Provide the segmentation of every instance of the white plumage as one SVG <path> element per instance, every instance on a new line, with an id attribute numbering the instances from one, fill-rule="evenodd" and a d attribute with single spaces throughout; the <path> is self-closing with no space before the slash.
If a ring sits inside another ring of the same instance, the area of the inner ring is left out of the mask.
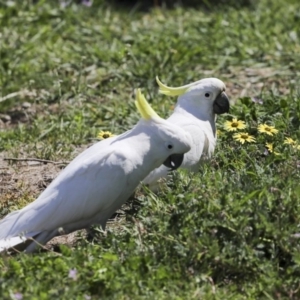
<path id="1" fill-rule="evenodd" d="M 16 246 L 28 238 L 32 238 L 40 244 L 44 244 L 55 236 L 81 229 L 86 228 L 93 224 L 100 224 L 104 228 L 109 217 L 128 199 L 140 182 L 148 175 L 150 171 L 164 163 L 170 167 L 177 168 L 182 161 L 182 154 L 190 150 L 191 140 L 190 135 L 178 127 L 162 119 L 154 112 L 138 90 L 137 95 L 137 105 L 142 117 L 135 127 L 121 135 L 107 139 L 97 143 L 83 152 L 70 163 L 35 201 L 25 207 L 6 216 L 0 223 L 0 251 Z M 26 252 L 36 251 L 37 245 L 34 241 L 26 246 Z"/>
<path id="2" fill-rule="evenodd" d="M 183 162 L 180 167 L 194 172 L 198 170 L 200 162 L 206 158 L 210 158 L 214 151 L 216 143 L 216 114 L 221 114 L 229 111 L 229 101 L 225 92 L 226 88 L 224 83 L 220 80 L 216 78 L 211 78 L 203 79 L 188 85 L 177 88 L 170 88 L 161 83 L 157 77 L 157 81 L 160 87 L 160 92 L 167 95 L 175 96 L 179 96 L 173 114 L 167 120 L 183 129 L 191 134 L 192 140 L 192 147 L 190 151 L 185 154 Z M 167 177 L 169 169 L 162 165 L 158 168 L 154 170 L 145 178 L 143 182 L 149 185 L 150 189 L 155 190 L 157 187 L 157 181 L 161 178 Z"/>

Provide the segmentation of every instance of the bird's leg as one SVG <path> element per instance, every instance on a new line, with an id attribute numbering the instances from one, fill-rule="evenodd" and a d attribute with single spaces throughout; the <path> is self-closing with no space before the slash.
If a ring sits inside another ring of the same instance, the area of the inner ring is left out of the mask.
<path id="1" fill-rule="evenodd" d="M 59 235 L 58 231 L 56 228 L 55 230 L 48 232 L 50 231 L 45 231 L 41 233 L 37 236 L 35 238 L 32 242 L 25 250 L 26 253 L 32 253 L 36 251 L 42 246 L 44 245 L 55 236 Z"/>
<path id="2" fill-rule="evenodd" d="M 94 227 L 96 226 L 91 226 L 86 229 L 87 233 L 87 240 L 89 241 L 93 241 L 96 237 L 99 232 L 101 232 L 105 234 L 106 222 L 102 222 L 100 225 L 99 223 L 100 227 L 96 228 Z"/>

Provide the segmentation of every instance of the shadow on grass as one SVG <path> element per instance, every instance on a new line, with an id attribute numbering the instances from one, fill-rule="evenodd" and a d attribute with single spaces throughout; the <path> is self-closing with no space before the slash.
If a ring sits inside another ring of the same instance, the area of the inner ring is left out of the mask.
<path id="1" fill-rule="evenodd" d="M 224 9 L 230 7 L 236 8 L 247 7 L 253 7 L 257 0 L 194 0 L 129 0 L 52 0 L 47 2 L 57 3 L 63 6 L 67 6 L 73 4 L 71 3 L 80 4 L 89 7 L 97 8 L 97 6 L 102 6 L 104 5 L 113 9 L 129 10 L 130 12 L 135 11 L 147 11 L 151 9 L 156 7 L 160 7 L 166 9 L 171 9 L 175 7 L 196 8 L 201 8 L 206 9 L 211 11 L 219 9 Z M 40 2 L 44 2 L 44 0 L 31 0 L 32 3 L 35 4 Z"/>
<path id="2" fill-rule="evenodd" d="M 167 9 L 171 9 L 175 7 L 198 8 L 204 8 L 210 10 L 214 10 L 219 8 L 230 7 L 228 6 L 237 8 L 242 7 L 253 6 L 255 1 L 256 0 L 238 0 L 240 1 L 232 0 L 179 0 L 175 1 L 171 0 L 143 0 L 145 1 L 137 0 L 113 0 L 111 1 L 104 1 L 109 5 L 116 8 L 130 9 L 141 10 L 148 10 L 155 7 L 161 7 Z M 98 1 L 93 2 L 96 4 Z"/>

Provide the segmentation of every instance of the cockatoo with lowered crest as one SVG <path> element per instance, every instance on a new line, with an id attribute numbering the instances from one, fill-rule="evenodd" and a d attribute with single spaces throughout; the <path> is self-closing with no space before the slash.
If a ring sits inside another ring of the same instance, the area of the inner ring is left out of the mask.
<path id="1" fill-rule="evenodd" d="M 168 168 L 175 169 L 179 167 L 183 160 L 183 154 L 191 149 L 191 136 L 181 128 L 159 117 L 150 106 L 139 90 L 137 90 L 137 96 L 136 105 L 142 117 L 140 121 L 130 130 L 121 135 L 106 139 L 95 144 L 76 157 L 58 176 L 35 201 L 22 209 L 11 213 L 0 221 L 0 251 L 20 245 L 27 252 L 34 252 L 38 247 L 37 243 L 42 245 L 54 237 L 62 233 L 66 234 L 80 229 L 87 228 L 93 224 L 100 224 L 104 230 L 107 221 L 112 215 L 132 194 L 140 182 L 154 169 L 164 163 Z"/>
<path id="2" fill-rule="evenodd" d="M 208 78 L 200 80 L 190 84 L 175 88 L 166 86 L 156 76 L 156 80 L 160 88 L 159 92 L 166 95 L 173 96 L 179 96 L 173 114 L 167 120 L 173 124 L 175 124 L 191 134 L 192 138 L 192 147 L 190 151 L 185 154 L 181 168 L 189 170 L 193 172 L 197 171 L 201 160 L 211 157 L 214 151 L 216 143 L 216 115 L 225 113 L 229 111 L 230 105 L 229 100 L 225 92 L 226 88 L 224 83 L 220 80 L 216 78 Z M 158 186 L 158 179 L 167 177 L 169 169 L 162 165 L 158 168 L 154 170 L 144 179 L 143 183 L 149 185 L 150 189 L 155 190 Z"/>

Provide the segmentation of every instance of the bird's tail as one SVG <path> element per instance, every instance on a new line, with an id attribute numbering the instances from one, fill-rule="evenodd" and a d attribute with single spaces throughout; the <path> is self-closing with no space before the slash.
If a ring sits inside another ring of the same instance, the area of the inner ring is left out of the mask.
<path id="1" fill-rule="evenodd" d="M 20 222 L 20 218 L 21 218 L 23 214 L 23 210 L 19 210 L 11 213 L 4 218 L 0 222 L 0 252 L 6 251 L 6 250 L 17 247 L 17 246 L 22 244 L 26 248 L 41 232 L 37 230 L 35 231 L 30 231 L 26 230 L 24 222 Z"/>
<path id="2" fill-rule="evenodd" d="M 25 242 L 26 241 L 26 237 L 22 236 L 16 236 L 18 237 L 13 237 L 5 239 L 0 240 L 0 252 L 3 252 L 12 248 L 13 248 L 18 245 Z"/>
<path id="3" fill-rule="evenodd" d="M 0 253 L 9 250 L 25 251 L 27 253 L 31 253 L 36 251 L 36 250 L 44 245 L 50 240 L 57 235 L 58 235 L 58 230 L 54 230 L 52 231 L 45 231 L 38 233 L 34 233 L 28 234 L 21 236 L 12 237 L 5 239 L 0 240 Z"/>

